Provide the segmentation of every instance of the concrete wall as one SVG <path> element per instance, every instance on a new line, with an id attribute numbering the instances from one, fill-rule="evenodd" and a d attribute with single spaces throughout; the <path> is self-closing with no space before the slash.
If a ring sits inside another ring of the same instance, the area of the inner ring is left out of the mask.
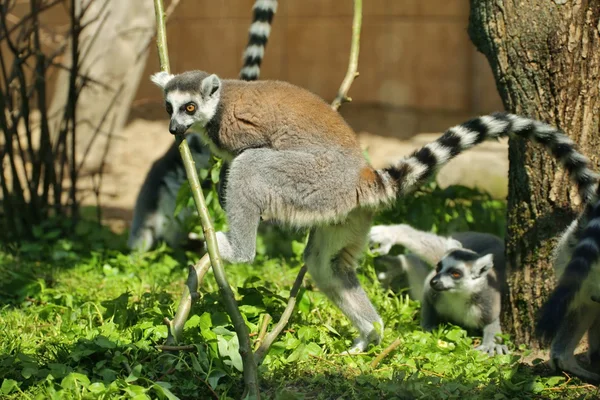
<path id="1" fill-rule="evenodd" d="M 342 107 L 342 112 L 356 130 L 403 138 L 419 132 L 436 132 L 475 114 L 498 110 L 502 107 L 488 63 L 482 55 L 476 52 L 467 35 L 469 4 L 464 0 L 369 0 L 363 2 L 363 22 L 359 66 L 360 77 L 355 81 L 350 91 L 353 102 Z M 333 99 L 345 74 L 349 55 L 353 2 L 349 0 L 282 0 L 274 20 L 273 29 L 264 60 L 261 78 L 286 80 L 309 89 L 328 100 Z M 241 55 L 246 42 L 253 0 L 182 0 L 168 25 L 169 45 L 172 70 L 178 72 L 190 69 L 203 69 L 227 78 L 236 78 L 241 64 Z M 137 105 L 161 102 L 159 91 L 146 80 L 139 89 Z M 145 75 L 158 71 L 157 54 L 154 48 Z"/>

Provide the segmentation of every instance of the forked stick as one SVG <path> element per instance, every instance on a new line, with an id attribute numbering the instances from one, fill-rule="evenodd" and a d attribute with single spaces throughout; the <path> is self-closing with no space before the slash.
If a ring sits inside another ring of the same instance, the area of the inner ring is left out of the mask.
<path id="1" fill-rule="evenodd" d="M 245 385 L 245 398 L 259 399 L 260 395 L 258 384 L 257 366 L 251 349 L 248 329 L 238 307 L 232 290 L 228 283 L 218 250 L 215 232 L 201 188 L 194 162 L 188 144 L 183 135 L 176 135 L 176 139 L 185 168 L 187 176 L 203 229 L 204 236 L 207 244 L 208 254 L 219 289 L 224 302 L 224 306 L 232 321 L 239 341 L 239 351 L 243 364 L 243 373 Z M 154 0 L 157 30 L 157 45 L 160 61 L 161 71 L 170 72 L 166 34 L 164 9 L 162 0 Z M 197 290 L 196 286 L 196 290 L 184 289 L 190 292 L 190 299 Z M 182 314 L 180 319 L 185 322 Z"/>
<path id="2" fill-rule="evenodd" d="M 268 352 L 269 348 L 281 332 L 288 322 L 295 307 L 297 295 L 298 293 L 304 277 L 307 271 L 306 265 L 303 265 L 298 274 L 292 287 L 286 308 L 284 310 L 280 319 L 270 332 L 266 336 L 260 345 L 260 346 L 255 352 L 254 356 L 257 364 L 261 363 Z"/>
<path id="3" fill-rule="evenodd" d="M 199 297 L 198 288 L 211 265 L 209 255 L 205 254 L 195 265 L 189 265 L 188 277 L 186 281 L 176 314 L 173 320 L 165 319 L 165 323 L 168 328 L 168 334 L 166 342 L 166 346 L 174 346 L 180 341 L 185 322 L 187 321 L 193 302 Z"/>

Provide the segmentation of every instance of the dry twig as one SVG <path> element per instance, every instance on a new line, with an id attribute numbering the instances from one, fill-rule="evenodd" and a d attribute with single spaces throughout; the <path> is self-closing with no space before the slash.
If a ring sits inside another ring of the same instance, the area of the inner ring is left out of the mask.
<path id="1" fill-rule="evenodd" d="M 401 339 L 398 337 L 396 340 L 385 349 L 374 359 L 372 361 L 370 365 L 371 368 L 376 368 L 379 363 L 390 353 L 401 344 Z"/>
<path id="2" fill-rule="evenodd" d="M 258 350 L 267 332 L 268 325 L 272 318 L 269 314 L 265 314 L 263 317 L 257 338 L 255 342 L 255 344 L 254 351 Z"/>

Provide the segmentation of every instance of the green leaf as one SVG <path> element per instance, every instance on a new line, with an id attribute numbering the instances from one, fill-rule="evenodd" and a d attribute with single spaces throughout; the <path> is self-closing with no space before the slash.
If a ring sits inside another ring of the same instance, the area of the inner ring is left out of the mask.
<path id="1" fill-rule="evenodd" d="M 158 393 L 161 398 L 166 398 L 169 400 L 179 400 L 179 397 L 176 396 L 169 390 L 171 386 L 169 383 L 165 382 L 158 381 L 152 385 L 152 388 Z"/>
<path id="2" fill-rule="evenodd" d="M 124 381 L 128 383 L 133 382 L 140 378 L 142 375 L 141 376 L 142 368 L 142 364 L 138 364 L 133 367 L 131 372 L 129 375 Z"/>
<path id="3" fill-rule="evenodd" d="M 565 377 L 561 376 L 556 376 L 548 378 L 545 382 L 545 385 L 548 387 L 554 387 L 565 381 Z"/>
<path id="4" fill-rule="evenodd" d="M 72 390 L 79 390 L 81 385 L 86 388 L 91 384 L 89 378 L 85 375 L 78 373 L 73 372 L 68 375 L 62 379 L 60 386 L 65 389 Z"/>
<path id="5" fill-rule="evenodd" d="M 229 340 L 222 336 L 218 336 L 218 346 L 219 354 L 223 357 L 228 357 L 230 360 L 225 360 L 225 364 L 230 364 L 239 371 L 243 371 L 243 364 L 241 356 L 239 352 L 239 345 L 238 341 L 237 336 L 234 336 Z"/>
<path id="6" fill-rule="evenodd" d="M 89 385 L 88 390 L 93 393 L 98 394 L 106 391 L 106 387 L 105 387 L 104 383 L 100 382 L 94 382 Z"/>
<path id="7" fill-rule="evenodd" d="M 38 370 L 39 369 L 35 366 L 27 366 L 22 369 L 21 374 L 25 379 L 28 379 L 33 375 L 37 374 Z"/>
<path id="8" fill-rule="evenodd" d="M 7 395 L 11 393 L 14 389 L 18 387 L 18 385 L 17 381 L 10 379 L 4 379 L 0 388 L 0 393 Z"/>
<path id="9" fill-rule="evenodd" d="M 228 375 L 223 371 L 219 369 L 213 369 L 210 374 L 207 380 L 210 386 L 215 390 L 217 386 L 219 381 L 222 377 L 224 377 Z"/>
<path id="10" fill-rule="evenodd" d="M 94 340 L 95 344 L 102 348 L 108 349 L 112 349 L 116 347 L 116 344 L 104 336 L 97 336 Z"/>

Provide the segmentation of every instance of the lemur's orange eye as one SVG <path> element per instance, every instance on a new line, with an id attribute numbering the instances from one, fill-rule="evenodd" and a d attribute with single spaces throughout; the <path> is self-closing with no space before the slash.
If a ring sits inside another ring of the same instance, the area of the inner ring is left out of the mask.
<path id="1" fill-rule="evenodd" d="M 186 105 L 186 112 L 191 113 L 195 112 L 196 108 L 196 106 L 194 104 L 190 103 Z"/>
<path id="2" fill-rule="evenodd" d="M 451 276 L 456 279 L 461 277 L 461 274 L 458 272 L 453 272 L 452 271 Z"/>

